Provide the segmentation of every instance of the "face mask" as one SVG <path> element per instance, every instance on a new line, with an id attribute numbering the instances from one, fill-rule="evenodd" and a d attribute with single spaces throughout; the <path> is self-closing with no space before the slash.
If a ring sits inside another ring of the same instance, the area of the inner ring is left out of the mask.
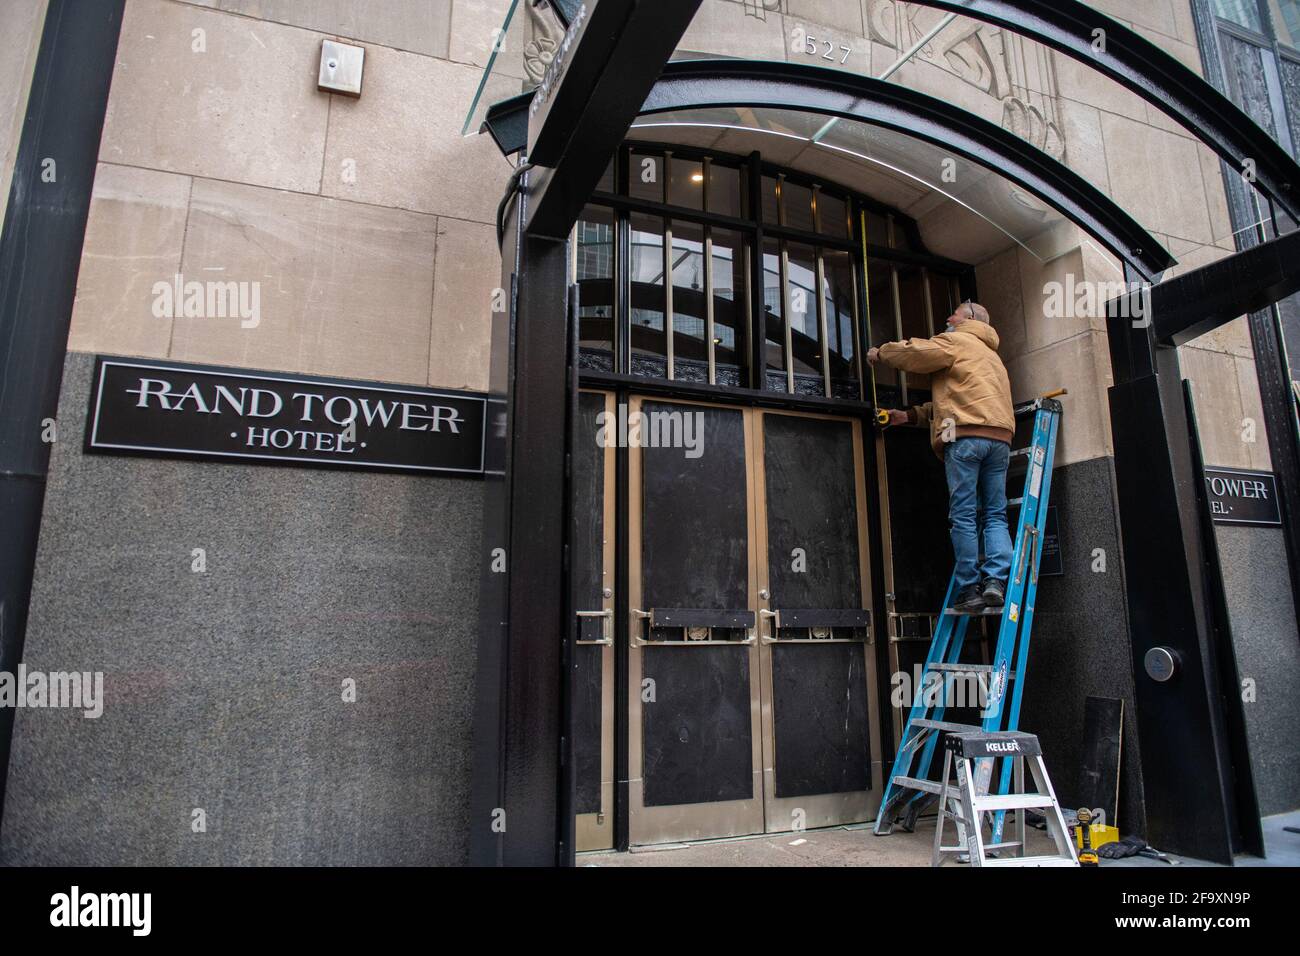
<path id="1" fill-rule="evenodd" d="M 956 327 L 949 322 L 946 326 L 945 331 L 950 333 L 955 331 Z"/>

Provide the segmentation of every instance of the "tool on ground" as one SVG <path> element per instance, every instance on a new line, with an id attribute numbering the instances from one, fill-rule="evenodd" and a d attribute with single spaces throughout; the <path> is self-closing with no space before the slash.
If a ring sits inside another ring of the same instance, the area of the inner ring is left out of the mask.
<path id="1" fill-rule="evenodd" d="M 1022 495 L 1008 503 L 1019 508 L 1010 578 L 1003 607 L 962 612 L 952 607 L 958 590 L 955 575 L 951 577 L 939 623 L 935 630 L 874 827 L 876 835 L 887 835 L 901 816 L 904 831 L 911 832 L 919 815 L 938 797 L 945 782 L 930 779 L 935 748 L 942 733 L 1016 731 L 1018 723 L 1050 491 L 1054 457 L 1062 407 L 1054 398 L 1044 397 L 1015 408 L 1017 420 L 1034 416 L 1030 446 L 1012 451 L 1013 460 L 1023 457 L 1027 464 Z M 942 719 L 957 675 L 981 682 L 986 695 L 979 726 L 955 723 Z M 972 616 L 998 621 L 998 634 L 991 664 L 963 663 L 960 657 Z M 976 793 L 989 794 L 996 759 L 990 758 L 976 762 Z M 1013 761 L 1003 759 L 996 794 L 1008 793 Z M 994 814 L 994 844 L 1001 841 L 1003 813 Z M 940 684 L 943 693 L 931 693 Z"/>
<path id="2" fill-rule="evenodd" d="M 1094 807 L 1089 811 L 1090 819 L 1086 826 L 1088 840 L 1092 849 L 1099 852 L 1102 847 L 1119 840 L 1118 828 L 1107 823 L 1108 818 L 1104 808 Z M 1076 849 L 1081 851 L 1084 847 L 1084 825 L 1079 815 L 1066 812 L 1067 825 L 1073 829 Z"/>
<path id="3" fill-rule="evenodd" d="M 939 792 L 939 811 L 931 864 L 938 868 L 951 853 L 968 857 L 972 867 L 1015 867 L 1078 866 L 1084 859 L 1077 856 L 1043 761 L 1038 739 L 1034 735 L 1017 731 L 987 732 L 951 732 L 944 735 L 944 763 Z M 1013 769 L 1011 793 L 996 795 L 977 793 L 973 762 L 994 759 L 1005 759 Z M 1047 829 L 1056 847 L 1056 854 L 1029 856 L 1026 844 L 1026 812 L 1031 809 L 1040 810 L 1046 821 Z M 1009 811 L 1015 815 L 1014 839 L 984 839 L 985 815 L 1000 817 Z M 942 844 L 946 823 L 951 819 L 956 824 L 958 844 L 948 846 Z M 1037 792 L 1025 792 L 1025 766 L 1027 764 Z"/>
<path id="4" fill-rule="evenodd" d="M 1091 843 L 1091 822 L 1093 818 L 1090 810 L 1086 808 L 1080 808 L 1077 812 L 1078 828 L 1080 848 L 1078 858 L 1080 866 L 1098 866 L 1098 856 Z"/>

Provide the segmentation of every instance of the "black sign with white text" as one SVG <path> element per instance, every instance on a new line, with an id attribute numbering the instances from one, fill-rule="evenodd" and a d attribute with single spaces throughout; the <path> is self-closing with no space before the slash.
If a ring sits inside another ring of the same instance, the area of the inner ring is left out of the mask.
<path id="1" fill-rule="evenodd" d="M 1281 522 L 1275 475 L 1269 472 L 1235 469 L 1205 468 L 1205 477 L 1210 511 L 1214 523 L 1223 524 L 1280 526 Z"/>
<path id="2" fill-rule="evenodd" d="M 272 461 L 295 464 L 474 475 L 483 474 L 485 397 L 479 394 L 333 380 L 199 366 L 98 357 L 93 383 L 85 446 L 87 453 L 127 453 L 237 461 Z"/>

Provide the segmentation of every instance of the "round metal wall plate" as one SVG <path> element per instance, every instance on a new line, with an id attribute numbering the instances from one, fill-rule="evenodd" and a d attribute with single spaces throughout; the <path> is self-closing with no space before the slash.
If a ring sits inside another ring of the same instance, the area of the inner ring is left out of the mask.
<path id="1" fill-rule="evenodd" d="M 1154 681 L 1165 682 L 1171 679 L 1176 669 L 1177 661 L 1172 651 L 1164 647 L 1153 647 L 1144 655 L 1144 666 L 1147 673 Z"/>

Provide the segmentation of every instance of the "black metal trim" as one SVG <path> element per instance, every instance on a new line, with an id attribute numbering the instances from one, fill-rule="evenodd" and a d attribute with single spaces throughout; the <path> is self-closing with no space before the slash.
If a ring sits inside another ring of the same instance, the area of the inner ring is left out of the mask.
<path id="1" fill-rule="evenodd" d="M 871 418 L 872 409 L 869 403 L 855 400 L 807 396 L 793 393 L 690 382 L 679 379 L 674 380 L 651 378 L 588 370 L 583 369 L 580 379 L 582 388 L 599 389 L 623 389 L 634 394 L 666 398 L 677 398 L 705 401 L 721 404 L 842 415 L 846 417 L 861 416 L 865 421 Z"/>
<path id="2" fill-rule="evenodd" d="M 561 666 L 566 631 L 564 562 L 566 475 L 570 408 L 567 367 L 569 362 L 568 256 L 565 242 L 529 237 L 523 229 L 530 199 L 526 181 L 507 223 L 502 265 L 503 286 L 512 287 L 510 316 L 493 315 L 490 403 L 497 406 L 505 428 L 489 442 L 489 460 L 502 466 L 484 485 L 484 533 L 480 590 L 480 621 L 470 826 L 470 862 L 479 865 L 565 865 L 572 862 L 573 843 L 566 843 L 560 817 L 572 793 L 561 794 L 565 770 L 563 755 L 571 735 L 565 715 L 572 675 Z M 493 568 L 493 550 L 505 550 L 505 572 Z"/>
<path id="3" fill-rule="evenodd" d="M 0 575 L 0 671 L 14 672 L 22 654 L 51 447 L 43 438 L 42 422 L 57 416 L 71 316 L 104 119 L 124 9 L 124 0 L 50 0 L 44 21 L 0 239 L 0 431 Z M 0 706 L 0 808 L 2 812 L 14 709 Z M 54 159 L 57 178 L 45 180 L 42 163 Z"/>
<path id="4" fill-rule="evenodd" d="M 1135 263 L 1149 280 L 1176 262 L 1159 242 L 1114 201 L 1062 163 L 1013 134 L 949 102 L 895 84 L 868 77 L 801 64 L 708 59 L 669 62 L 642 107 L 642 115 L 709 106 L 743 106 L 800 110 L 862 121 L 902 132 L 941 146 L 986 168 L 993 157 L 997 160 L 996 171 L 1048 203 L 1098 239 L 1121 259 Z"/>
<path id="5" fill-rule="evenodd" d="M 503 155 L 507 157 L 525 148 L 527 142 L 528 122 L 528 108 L 534 93 L 529 91 L 489 105 L 478 132 L 488 132 Z"/>
<path id="6" fill-rule="evenodd" d="M 1228 98 L 1186 66 L 1130 28 L 1078 0 L 918 0 L 924 5 L 992 23 L 1064 53 L 1118 82 L 1166 114 L 1240 170 L 1247 158 L 1255 163 L 1256 185 L 1281 205 L 1292 217 L 1300 219 L 1300 167 L 1275 141 Z M 1105 53 L 1094 50 L 1095 30 L 1104 30 Z"/>
<path id="7" fill-rule="evenodd" d="M 760 225 L 766 235 L 814 246 L 848 252 L 861 252 L 856 238 L 846 239 L 787 226 L 757 223 L 749 219 L 713 213 L 622 195 L 597 191 L 592 194 L 588 203 L 626 211 L 751 233 Z M 868 252 L 873 260 L 886 260 L 908 265 L 916 265 L 952 272 L 955 276 L 972 268 L 970 264 L 931 253 L 873 244 L 868 244 Z M 910 221 L 904 214 L 889 210 L 901 218 L 905 227 Z M 862 198 L 850 193 L 847 200 L 851 203 Z"/>
<path id="8" fill-rule="evenodd" d="M 1222 573 L 1222 563 L 1205 480 L 1196 481 L 1195 499 L 1205 553 L 1204 586 L 1209 603 L 1210 673 L 1222 702 L 1224 728 L 1232 785 L 1227 792 L 1231 838 L 1235 848 L 1264 858 L 1265 850 L 1253 763 L 1251 759 L 1244 702 L 1238 690 L 1242 685 L 1236 659 L 1231 621 Z M 1204 476 L 1206 472 L 1191 381 L 1182 379 L 1183 395 L 1189 431 L 1188 441 L 1194 476 Z"/>
<path id="9" fill-rule="evenodd" d="M 1158 345 L 1181 346 L 1246 313 L 1263 310 L 1300 289 L 1300 230 L 1251 247 L 1151 287 L 1149 294 L 1154 337 Z M 1189 303 L 1197 303 L 1194 310 L 1188 310 Z"/>

